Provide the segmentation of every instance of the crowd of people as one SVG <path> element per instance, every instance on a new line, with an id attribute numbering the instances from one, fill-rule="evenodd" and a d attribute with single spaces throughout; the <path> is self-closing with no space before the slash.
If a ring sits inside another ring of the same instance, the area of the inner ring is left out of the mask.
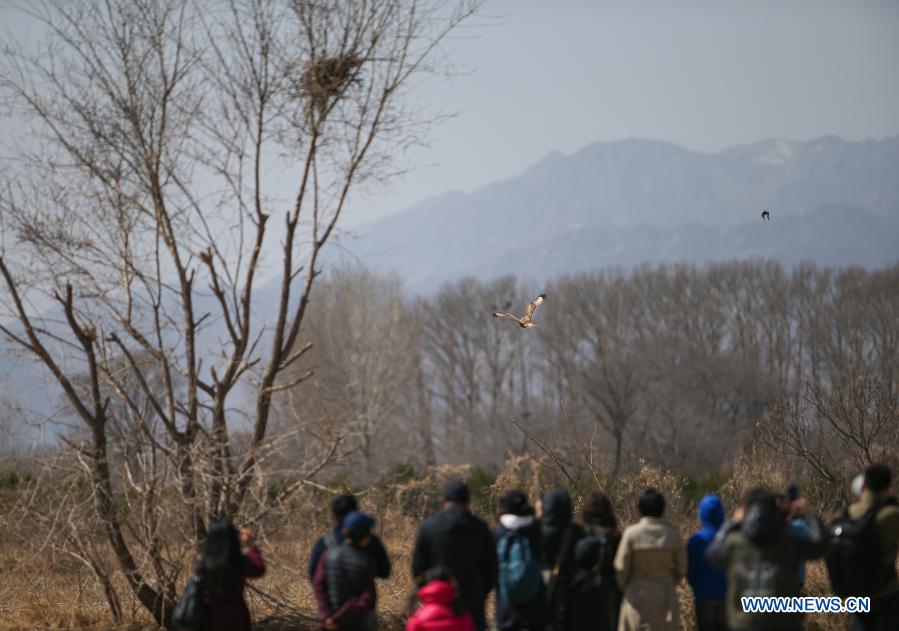
<path id="1" fill-rule="evenodd" d="M 681 629 L 677 587 L 685 577 L 693 591 L 697 625 L 700 631 L 800 630 L 802 614 L 746 612 L 740 599 L 749 596 L 797 596 L 802 593 L 806 562 L 826 555 L 835 594 L 871 596 L 871 611 L 850 615 L 850 630 L 899 630 L 899 582 L 895 573 L 899 539 L 899 506 L 890 494 L 891 472 L 885 465 L 871 465 L 852 488 L 857 497 L 830 531 L 793 487 L 783 495 L 761 488 L 750 491 L 729 519 L 719 496 L 707 495 L 698 503 L 700 527 L 684 545 L 677 527 L 665 520 L 665 497 L 650 487 L 636 499 L 640 520 L 622 530 L 609 497 L 596 490 L 582 499 L 579 522 L 575 517 L 571 496 L 564 490 L 551 490 L 532 505 L 525 493 L 513 489 L 499 499 L 496 523 L 492 528 L 469 510 L 470 492 L 461 480 L 453 480 L 444 487 L 441 510 L 421 523 L 413 548 L 411 570 L 417 586 L 405 631 L 482 631 L 488 628 L 487 599 L 495 591 L 493 627 L 500 631 L 650 631 Z M 375 518 L 361 511 L 353 495 L 339 495 L 331 503 L 335 529 L 314 543 L 308 569 L 319 611 L 319 629 L 350 631 L 377 630 L 377 578 L 387 578 L 393 570 L 385 546 L 373 532 Z M 250 617 L 243 595 L 245 579 L 261 576 L 265 568 L 251 531 L 219 521 L 212 525 L 195 573 L 204 580 L 208 630 L 249 631 Z M 846 541 L 833 542 L 845 529 Z"/>

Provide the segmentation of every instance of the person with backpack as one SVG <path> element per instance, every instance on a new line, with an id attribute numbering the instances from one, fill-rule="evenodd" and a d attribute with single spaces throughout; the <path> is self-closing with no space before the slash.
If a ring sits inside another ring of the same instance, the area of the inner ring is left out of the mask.
<path id="1" fill-rule="evenodd" d="M 321 555 L 313 579 L 313 590 L 320 614 L 319 628 L 328 630 L 353 631 L 373 631 L 377 629 L 376 607 L 375 565 L 366 549 L 371 540 L 371 532 L 375 519 L 368 514 L 358 511 L 351 511 L 343 520 L 343 543 L 326 549 Z"/>
<path id="2" fill-rule="evenodd" d="M 639 522 L 626 528 L 623 534 L 614 563 L 619 584 L 625 593 L 619 619 L 619 631 L 675 631 L 680 629 L 678 604 L 676 586 L 685 576 L 687 568 L 686 554 L 678 529 L 662 519 L 665 507 L 664 497 L 656 489 L 648 488 L 638 498 Z"/>
<path id="3" fill-rule="evenodd" d="M 337 496 L 332 500 L 330 508 L 335 525 L 331 533 L 316 540 L 311 552 L 308 568 L 309 581 L 312 581 L 316 569 L 321 555 L 325 549 L 339 545 L 343 542 L 342 525 L 343 519 L 351 512 L 359 509 L 356 497 L 351 494 L 343 494 Z M 391 572 L 391 562 L 382 541 L 373 533 L 371 533 L 369 542 L 364 549 L 371 557 L 374 564 L 376 577 L 381 579 L 388 578 Z"/>
<path id="4" fill-rule="evenodd" d="M 600 570 L 604 543 L 595 537 L 587 535 L 576 544 L 574 550 L 574 571 L 565 591 L 565 631 L 576 631 L 605 629 L 609 618 L 607 610 L 608 601 Z"/>
<path id="5" fill-rule="evenodd" d="M 407 621 L 405 631 L 475 631 L 475 625 L 472 616 L 459 602 L 456 584 L 451 572 L 445 567 L 436 567 L 426 572 L 423 578 L 423 584 L 416 592 L 417 598 L 422 604 Z"/>
<path id="6" fill-rule="evenodd" d="M 725 608 L 725 600 L 727 588 L 726 576 L 722 570 L 711 565 L 706 557 L 706 551 L 724 521 L 724 510 L 720 497 L 714 493 L 703 497 L 699 504 L 699 517 L 702 527 L 690 537 L 687 546 L 687 580 L 693 590 L 698 631 L 726 631 Z"/>
<path id="7" fill-rule="evenodd" d="M 565 591 L 575 571 L 574 550 L 576 545 L 585 535 L 583 528 L 573 521 L 571 496 L 564 490 L 555 490 L 545 493 L 541 501 L 539 514 L 541 519 L 542 549 L 541 561 L 547 597 L 546 620 L 548 629 L 559 631 L 565 628 Z"/>
<path id="8" fill-rule="evenodd" d="M 604 615 L 591 626 L 594 631 L 613 631 L 617 630 L 620 607 L 623 595 L 617 581 L 614 566 L 614 560 L 621 537 L 620 531 L 612 503 L 606 495 L 599 491 L 592 491 L 585 496 L 582 512 L 582 519 L 586 535 L 597 539 L 600 544 L 600 557 L 598 569 L 600 586 L 599 598 L 603 601 L 602 611 Z"/>
<path id="9" fill-rule="evenodd" d="M 496 543 L 499 572 L 495 612 L 497 631 L 542 631 L 544 625 L 545 589 L 542 579 L 540 561 L 541 539 L 540 525 L 534 516 L 526 495 L 520 490 L 511 490 L 500 499 L 498 523 L 491 532 Z"/>
<path id="10" fill-rule="evenodd" d="M 210 523 L 202 554 L 198 557 L 194 570 L 195 575 L 199 578 L 205 605 L 205 622 L 198 628 L 203 631 L 251 631 L 251 615 L 244 596 L 245 580 L 263 576 L 266 570 L 264 561 L 256 544 L 253 530 L 242 527 L 239 532 L 230 521 L 216 520 Z"/>
<path id="11" fill-rule="evenodd" d="M 470 493 L 468 487 L 461 480 L 456 479 L 448 482 L 443 491 L 442 508 L 440 512 L 424 520 L 419 529 L 412 552 L 412 573 L 418 585 L 423 584 L 426 572 L 437 567 L 446 567 L 457 580 L 461 604 L 472 614 L 477 630 L 482 631 L 487 628 L 485 606 L 487 596 L 496 584 L 498 570 L 495 545 L 487 524 L 469 511 Z"/>
<path id="12" fill-rule="evenodd" d="M 708 548 L 706 555 L 712 564 L 725 570 L 727 580 L 726 617 L 728 629 L 732 631 L 799 631 L 803 616 L 799 613 L 747 612 L 743 610 L 741 597 L 793 597 L 799 595 L 798 563 L 822 557 L 826 543 L 820 519 L 812 513 L 803 499 L 798 499 L 787 508 L 792 515 L 804 515 L 807 526 L 807 535 L 798 538 L 788 524 L 788 516 L 781 497 L 769 490 L 760 488 L 750 491 L 732 519 L 724 523 Z"/>
<path id="13" fill-rule="evenodd" d="M 871 612 L 851 614 L 849 626 L 850 631 L 894 631 L 899 628 L 899 582 L 896 571 L 897 551 L 899 547 L 899 505 L 890 492 L 892 474 L 888 466 L 874 463 L 865 470 L 861 496 L 830 529 L 831 537 L 827 558 L 828 569 L 835 592 L 842 596 L 871 596 Z"/>

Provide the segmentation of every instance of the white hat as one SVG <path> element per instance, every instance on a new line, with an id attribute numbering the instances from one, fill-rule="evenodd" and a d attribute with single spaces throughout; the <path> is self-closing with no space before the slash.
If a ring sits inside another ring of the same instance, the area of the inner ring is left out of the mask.
<path id="1" fill-rule="evenodd" d="M 851 493 L 854 498 L 859 498 L 862 494 L 864 483 L 864 474 L 860 473 L 853 480 L 851 484 L 850 489 Z"/>

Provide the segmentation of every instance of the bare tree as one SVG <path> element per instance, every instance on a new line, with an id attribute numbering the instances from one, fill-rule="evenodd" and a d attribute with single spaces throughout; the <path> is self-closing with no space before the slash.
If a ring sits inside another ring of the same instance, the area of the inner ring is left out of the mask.
<path id="1" fill-rule="evenodd" d="M 395 454 L 404 452 L 405 423 L 409 417 L 406 398 L 413 389 L 418 350 L 417 322 L 410 306 L 405 303 L 398 278 L 380 277 L 359 268 L 343 268 L 332 272 L 316 289 L 316 304 L 310 309 L 306 322 L 306 336 L 315 341 L 315 347 L 289 371 L 299 377 L 313 369 L 317 378 L 300 387 L 288 401 L 289 418 L 296 419 L 303 429 L 302 436 L 314 435 L 330 425 L 332 433 L 342 436 L 343 449 L 356 453 L 358 459 L 351 460 L 356 471 L 361 466 L 369 476 L 394 462 L 376 461 L 377 454 Z"/>
<path id="2" fill-rule="evenodd" d="M 847 384 L 831 388 L 807 381 L 799 402 L 787 397 L 777 403 L 757 425 L 756 439 L 771 452 L 795 459 L 804 467 L 809 478 L 815 479 L 828 488 L 828 497 L 843 497 L 846 480 L 876 461 L 895 465 L 899 460 L 899 404 L 895 393 L 888 393 L 877 379 L 861 374 Z"/>
<path id="3" fill-rule="evenodd" d="M 174 587 L 165 570 L 151 581 L 147 569 L 166 561 L 152 549 L 138 557 L 128 531 L 130 517 L 117 512 L 118 485 L 110 454 L 112 420 L 125 409 L 165 461 L 165 480 L 176 479 L 194 534 L 203 537 L 205 516 L 242 511 L 265 452 L 274 396 L 306 378 L 279 379 L 310 347 L 297 344 L 323 249 L 333 234 L 353 185 L 390 173 L 393 148 L 413 140 L 426 122 L 400 98 L 415 75 L 430 70 L 429 61 L 443 37 L 475 11 L 477 2 L 418 2 L 414 0 L 363 0 L 341 3 L 238 0 L 210 3 L 188 0 L 114 0 L 88 3 L 44 2 L 32 14 L 46 26 L 49 40 L 38 49 L 5 45 L 0 90 L 26 116 L 28 137 L 0 188 L 5 230 L 13 230 L 18 241 L 0 260 L 6 310 L 19 326 L 1 328 L 6 337 L 39 358 L 61 388 L 88 434 L 78 446 L 91 482 L 93 508 L 130 588 L 159 623 L 169 624 Z M 232 403 L 242 390 L 251 391 L 252 411 L 239 416 Z M 256 296 L 263 282 L 275 287 L 261 313 Z M 162 384 L 148 380 L 147 357 Z M 235 429 L 246 429 L 247 441 L 235 442 Z M 81 389 L 74 375 L 86 373 L 87 389 Z M 284 178 L 294 190 L 285 201 Z M 161 436 L 149 429 L 154 422 L 164 428 Z"/>
<path id="4" fill-rule="evenodd" d="M 542 413 L 542 404 L 535 395 L 532 365 L 538 363 L 533 336 L 525 334 L 518 328 L 490 318 L 490 313 L 511 304 L 525 304 L 529 293 L 517 287 L 513 278 L 505 278 L 481 284 L 473 279 L 465 279 L 442 288 L 436 296 L 423 305 L 423 352 L 427 386 L 433 412 L 445 434 L 436 438 L 457 461 L 461 454 L 485 463 L 506 452 L 518 434 L 509 420 L 526 418 L 528 425 Z"/>

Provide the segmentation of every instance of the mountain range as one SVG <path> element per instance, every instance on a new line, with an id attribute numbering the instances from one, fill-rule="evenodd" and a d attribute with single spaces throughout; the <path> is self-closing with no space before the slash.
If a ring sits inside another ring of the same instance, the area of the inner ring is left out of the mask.
<path id="1" fill-rule="evenodd" d="M 555 152 L 515 177 L 467 193 L 448 192 L 343 234 L 341 248 L 332 248 L 324 263 L 325 270 L 349 250 L 353 259 L 376 270 L 397 272 L 411 292 L 430 294 L 443 283 L 467 276 L 490 278 L 514 273 L 534 281 L 610 266 L 626 267 L 646 262 L 704 262 L 749 258 L 778 260 L 789 267 L 805 260 L 824 265 L 877 267 L 895 264 L 899 257 L 899 137 L 852 142 L 829 136 L 803 142 L 768 140 L 715 153 L 699 153 L 663 142 L 633 139 L 590 145 L 570 156 Z M 39 417 L 57 417 L 61 396 L 47 373 L 30 358 L 0 350 L 0 397 L 22 405 Z M 253 309 L 264 315 L 279 290 L 272 281 L 258 285 Z M 220 348 L 221 324 L 213 322 L 201 342 L 205 356 Z M 215 311 L 208 297 L 198 297 L 197 308 Z M 770 222 L 760 218 L 765 208 L 771 212 Z M 44 314 L 53 322 L 61 315 Z"/>
<path id="2" fill-rule="evenodd" d="M 694 152 L 666 142 L 636 139 L 590 145 L 569 156 L 555 151 L 517 176 L 468 193 L 449 192 L 360 227 L 343 239 L 343 247 L 365 265 L 399 274 L 413 291 L 428 293 L 444 282 L 468 275 L 488 277 L 514 273 L 538 279 L 609 266 L 629 266 L 643 262 L 704 262 L 729 259 L 768 258 L 791 266 L 806 259 L 824 265 L 884 266 L 899 260 L 899 137 L 851 142 L 831 135 L 807 141 L 766 140 L 713 153 Z M 761 212 L 768 209 L 772 220 L 762 223 Z"/>

